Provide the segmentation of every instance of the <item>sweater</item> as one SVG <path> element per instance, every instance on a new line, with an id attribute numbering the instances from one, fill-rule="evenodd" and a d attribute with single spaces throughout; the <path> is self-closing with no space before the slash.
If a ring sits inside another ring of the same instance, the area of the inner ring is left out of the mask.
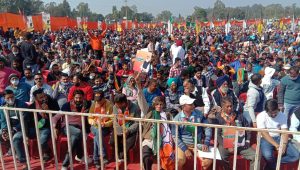
<path id="1" fill-rule="evenodd" d="M 300 94 L 300 76 L 295 80 L 291 80 L 289 76 L 286 76 L 281 79 L 281 82 L 278 95 L 278 103 L 281 104 L 285 103 L 292 104 L 299 104 L 300 102 L 300 95 L 297 94 Z"/>
<path id="2" fill-rule="evenodd" d="M 74 95 L 75 90 L 82 90 L 84 93 L 84 99 L 88 101 L 91 101 L 93 98 L 93 90 L 92 88 L 88 83 L 82 82 L 82 85 L 78 87 L 74 86 L 71 87 L 69 91 L 68 100 L 69 101 L 70 101 L 74 98 L 73 93 Z"/>

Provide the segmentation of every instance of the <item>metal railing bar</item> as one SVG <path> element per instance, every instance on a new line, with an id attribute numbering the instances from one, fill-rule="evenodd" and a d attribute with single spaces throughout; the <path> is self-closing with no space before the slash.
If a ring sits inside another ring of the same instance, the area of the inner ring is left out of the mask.
<path id="1" fill-rule="evenodd" d="M 40 130 L 38 126 L 38 119 L 37 112 L 34 112 L 34 119 L 36 134 L 37 142 L 38 146 L 38 150 L 41 164 L 41 169 L 44 170 L 44 163 L 43 158 L 43 154 L 40 138 Z"/>
<path id="2" fill-rule="evenodd" d="M 102 120 L 100 116 L 98 118 L 98 135 L 99 133 L 98 137 L 99 143 L 98 141 L 99 147 L 98 145 L 99 149 L 100 160 L 101 170 L 105 169 L 104 168 L 103 155 L 103 150 L 102 145 L 103 147 L 103 141 L 101 140 L 104 140 L 102 134 L 102 129 L 101 122 Z M 96 139 L 96 136 L 95 137 Z"/>
<path id="3" fill-rule="evenodd" d="M 260 159 L 259 161 L 260 155 L 260 150 L 261 136 L 261 132 L 258 132 L 257 134 L 256 153 L 255 158 L 254 169 L 259 169 L 260 165 Z"/>
<path id="4" fill-rule="evenodd" d="M 197 150 L 198 135 L 198 128 L 199 127 L 195 126 L 195 130 L 194 141 L 194 170 L 198 170 L 196 169 L 197 167 L 197 152 L 198 148 Z"/>
<path id="5" fill-rule="evenodd" d="M 67 136 L 68 149 L 69 155 L 69 165 L 71 170 L 73 170 L 73 161 L 72 157 L 73 159 L 72 152 L 72 147 L 70 139 L 71 139 L 69 125 L 70 127 L 69 122 L 68 115 L 65 115 L 66 128 Z"/>
<path id="6" fill-rule="evenodd" d="M 217 142 L 218 128 L 215 128 L 214 131 L 214 153 L 213 166 L 213 170 L 217 169 L 216 168 L 216 161 L 217 147 Z"/>
<path id="7" fill-rule="evenodd" d="M 87 140 L 86 130 L 85 121 L 85 117 L 83 116 L 81 116 L 82 130 L 82 136 L 84 153 L 85 169 L 88 170 L 88 161 L 87 146 L 87 142 L 86 144 Z"/>
<path id="8" fill-rule="evenodd" d="M 25 153 L 27 165 L 28 170 L 29 169 L 31 169 L 30 160 L 29 152 L 28 150 L 28 146 L 26 138 L 27 138 L 26 131 L 25 127 L 24 120 L 23 112 L 19 112 L 20 121 L 21 125 L 21 129 L 23 141 Z"/>
<path id="9" fill-rule="evenodd" d="M 235 133 L 234 149 L 234 159 L 233 166 L 233 170 L 236 170 L 236 164 L 237 154 L 237 150 L 238 136 L 239 131 L 237 130 Z"/>
<path id="10" fill-rule="evenodd" d="M 11 127 L 10 119 L 8 111 L 5 109 L 4 110 L 5 116 L 7 124 L 7 126 L 9 137 L 11 149 L 13 157 L 14 166 L 15 170 L 17 170 L 17 166 L 16 155 L 15 150 L 13 144 L 12 128 Z"/>
<path id="11" fill-rule="evenodd" d="M 55 162 L 55 169 L 58 170 L 58 164 L 57 151 L 56 144 L 56 140 L 54 136 L 54 133 L 57 133 L 55 132 L 54 131 L 52 116 L 52 113 L 49 113 L 50 127 L 51 133 L 51 137 L 53 149 Z"/>

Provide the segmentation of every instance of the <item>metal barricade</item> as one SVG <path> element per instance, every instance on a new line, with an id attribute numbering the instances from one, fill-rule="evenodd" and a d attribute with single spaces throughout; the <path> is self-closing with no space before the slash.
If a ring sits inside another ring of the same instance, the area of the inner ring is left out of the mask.
<path id="1" fill-rule="evenodd" d="M 29 155 L 25 126 L 23 113 L 34 115 L 34 119 L 39 156 L 41 169 L 46 169 L 43 160 L 43 153 L 40 138 L 40 132 L 38 126 L 38 118 L 37 114 L 41 112 L 46 113 L 50 119 L 50 126 L 52 147 L 54 156 L 54 161 L 56 169 L 59 169 L 58 164 L 57 149 L 56 145 L 55 132 L 52 119 L 54 114 L 60 114 L 64 116 L 66 124 L 66 131 L 68 146 L 68 150 L 70 165 L 69 164 L 70 170 L 74 168 L 72 151 L 71 136 L 69 120 L 69 116 L 80 116 L 81 120 L 82 130 L 81 128 L 82 135 L 83 153 L 84 157 L 85 169 L 89 169 L 89 164 L 88 166 L 89 159 L 87 151 L 87 139 L 85 118 L 92 116 L 99 118 L 97 123 L 100 125 L 103 118 L 109 118 L 113 120 L 113 131 L 116 168 L 117 170 L 119 169 L 118 140 L 117 129 L 118 117 L 115 115 L 107 115 L 88 113 L 67 112 L 55 111 L 14 108 L 0 107 L 4 112 L 7 123 L 10 146 L 12 151 L 13 159 L 14 169 L 18 169 L 17 160 L 13 143 L 13 132 L 9 116 L 9 111 L 15 111 L 19 113 L 25 153 L 26 158 L 26 162 L 28 169 L 31 169 L 30 159 Z M 211 128 L 215 131 L 213 136 L 214 142 L 213 146 L 214 150 L 213 166 L 213 170 L 216 170 L 216 162 L 217 140 L 218 129 L 227 128 L 235 129 L 235 140 L 233 166 L 233 170 L 236 170 L 237 158 L 237 140 L 239 131 L 252 131 L 257 132 L 257 142 L 255 160 L 254 169 L 259 169 L 259 160 L 261 136 L 262 132 L 269 132 L 285 134 L 281 136 L 281 140 L 279 149 L 276 169 L 279 170 L 281 165 L 280 161 L 282 156 L 283 140 L 282 140 L 284 135 L 292 134 L 300 135 L 300 132 L 295 132 L 279 130 L 273 130 L 243 127 L 229 126 L 209 124 L 185 122 L 181 122 L 161 120 L 127 117 L 122 118 L 123 123 L 122 127 L 123 133 L 122 137 L 123 141 L 124 163 L 124 169 L 127 169 L 126 136 L 126 132 L 125 121 L 133 121 L 138 123 L 138 130 L 137 135 L 139 135 L 138 141 L 139 143 L 139 151 L 140 169 L 143 169 L 143 151 L 142 147 L 143 137 L 142 139 L 143 122 L 152 123 L 159 128 L 157 128 L 157 143 L 160 143 L 159 138 L 161 134 L 160 129 L 160 125 L 164 123 L 175 126 L 175 169 L 178 170 L 178 130 L 180 125 L 189 125 L 197 127 Z M 105 169 L 105 165 L 103 163 L 103 149 L 102 127 L 98 125 L 99 140 L 99 147 L 100 163 L 101 170 Z M 198 150 L 197 145 L 197 141 L 195 139 L 193 148 L 194 155 L 193 162 L 194 160 L 193 169 L 197 170 L 197 155 Z M 5 161 L 3 158 L 3 151 L 0 145 L 0 154 L 1 168 L 5 170 Z M 161 165 L 159 147 L 157 147 L 157 168 L 160 169 Z M 198 129 L 199 128 L 195 128 L 195 138 L 197 140 Z M 300 170 L 300 166 L 298 166 L 298 170 Z"/>

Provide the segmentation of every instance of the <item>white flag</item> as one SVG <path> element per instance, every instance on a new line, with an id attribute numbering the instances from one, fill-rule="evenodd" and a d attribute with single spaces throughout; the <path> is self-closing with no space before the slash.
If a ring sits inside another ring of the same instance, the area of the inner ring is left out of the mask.
<path id="1" fill-rule="evenodd" d="M 170 36 L 172 34 L 173 30 L 173 26 L 170 20 L 168 22 L 168 35 Z"/>
<path id="2" fill-rule="evenodd" d="M 42 15 L 43 29 L 46 30 L 51 30 L 50 15 L 50 14 L 43 12 L 42 11 Z"/>
<path id="3" fill-rule="evenodd" d="M 81 25 L 82 21 L 81 17 L 77 17 L 77 26 L 78 28 L 82 28 L 82 23 Z"/>
<path id="4" fill-rule="evenodd" d="M 210 29 L 213 29 L 214 27 L 214 25 L 212 21 L 210 23 Z"/>
<path id="5" fill-rule="evenodd" d="M 247 24 L 245 20 L 243 20 L 243 29 L 246 29 L 247 28 Z"/>
<path id="6" fill-rule="evenodd" d="M 98 29 L 101 30 L 102 30 L 102 21 L 99 21 L 98 19 Z"/>
<path id="7" fill-rule="evenodd" d="M 229 23 L 228 21 L 225 25 L 225 31 L 226 35 L 228 35 L 230 31 L 231 27 L 230 21 Z"/>
<path id="8" fill-rule="evenodd" d="M 27 21 L 26 26 L 27 24 L 27 29 L 31 29 L 29 30 L 34 29 L 32 16 L 27 16 Z"/>

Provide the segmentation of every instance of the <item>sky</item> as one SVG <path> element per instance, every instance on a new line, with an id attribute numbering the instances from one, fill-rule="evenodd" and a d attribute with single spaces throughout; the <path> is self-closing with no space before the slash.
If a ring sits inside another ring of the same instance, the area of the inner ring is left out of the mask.
<path id="1" fill-rule="evenodd" d="M 213 5 L 216 0 L 127 0 L 128 6 L 136 5 L 139 12 L 147 12 L 151 13 L 155 16 L 163 10 L 167 10 L 171 11 L 174 16 L 178 16 L 180 14 L 186 16 L 192 14 L 194 6 L 198 6 L 204 8 L 213 7 Z M 106 15 L 112 11 L 112 5 L 116 5 L 119 10 L 121 6 L 125 6 L 125 0 L 68 0 L 72 8 L 74 8 L 81 2 L 85 2 L 89 4 L 89 8 L 94 12 L 99 13 Z M 289 6 L 295 3 L 299 6 L 300 2 L 299 0 L 250 0 L 252 1 L 246 0 L 222 0 L 226 7 L 230 6 L 231 7 L 243 6 L 252 5 L 256 3 L 264 5 L 275 4 L 281 4 L 284 6 Z M 54 1 L 59 4 L 63 0 L 42 0 L 46 3 L 50 3 L 48 2 Z"/>

